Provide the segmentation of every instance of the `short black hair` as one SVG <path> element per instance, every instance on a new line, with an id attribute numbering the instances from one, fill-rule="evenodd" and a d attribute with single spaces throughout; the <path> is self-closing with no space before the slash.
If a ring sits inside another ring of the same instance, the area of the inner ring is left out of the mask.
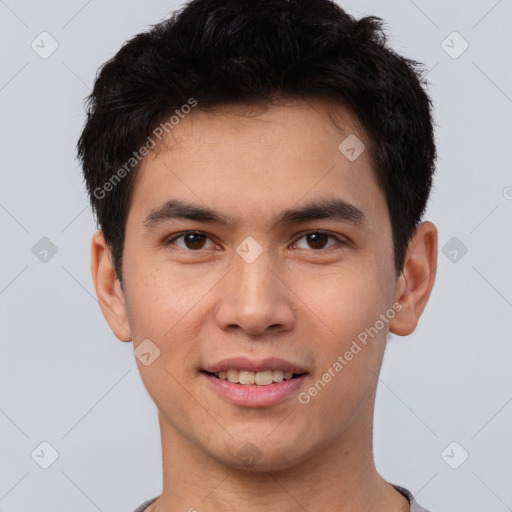
<path id="1" fill-rule="evenodd" d="M 112 253 L 117 276 L 122 283 L 122 259 L 126 221 L 141 156 L 139 149 L 148 144 L 156 127 L 190 105 L 206 110 L 233 104 L 253 104 L 272 105 L 278 98 L 297 98 L 307 100 L 333 98 L 350 107 L 366 132 L 368 154 L 379 185 L 385 194 L 392 227 L 396 275 L 402 270 L 408 245 L 426 208 L 435 168 L 436 151 L 433 132 L 432 103 L 426 91 L 425 66 L 416 61 L 402 57 L 388 47 L 381 17 L 369 16 L 356 20 L 331 0 L 192 0 L 171 16 L 125 43 L 116 55 L 99 69 L 93 90 L 86 102 L 87 118 L 77 148 L 93 210 Z M 172 121 L 163 125 L 172 128 Z"/>

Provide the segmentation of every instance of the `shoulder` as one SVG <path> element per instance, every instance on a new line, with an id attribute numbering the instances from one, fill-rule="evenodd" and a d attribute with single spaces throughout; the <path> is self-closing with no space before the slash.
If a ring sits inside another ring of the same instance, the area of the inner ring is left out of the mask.
<path id="1" fill-rule="evenodd" d="M 395 489 L 402 494 L 407 498 L 410 504 L 410 508 L 409 512 L 430 512 L 419 504 L 416 501 L 412 494 L 409 490 L 397 485 L 393 484 L 392 484 Z"/>
<path id="2" fill-rule="evenodd" d="M 143 503 L 132 512 L 144 512 L 148 506 L 152 504 L 155 500 L 156 502 L 157 497 L 151 499 L 146 501 Z"/>

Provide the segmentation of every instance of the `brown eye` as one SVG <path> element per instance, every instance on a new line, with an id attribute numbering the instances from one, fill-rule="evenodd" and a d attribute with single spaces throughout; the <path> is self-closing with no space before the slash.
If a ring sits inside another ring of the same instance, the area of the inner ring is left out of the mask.
<path id="1" fill-rule="evenodd" d="M 203 248 L 205 244 L 206 238 L 205 236 L 197 233 L 190 233 L 185 235 L 184 236 L 184 241 L 187 248 L 192 249 L 201 249 Z"/>
<path id="2" fill-rule="evenodd" d="M 311 232 L 306 234 L 294 245 L 301 249 L 313 249 L 318 250 L 327 249 L 335 245 L 343 242 L 339 238 L 324 232 Z M 329 246 L 328 244 L 330 239 L 334 240 L 334 243 L 331 242 Z M 305 244 L 300 241 L 305 240 Z"/>
<path id="3" fill-rule="evenodd" d="M 175 245 L 183 249 L 187 249 L 191 251 L 198 251 L 209 247 L 205 244 L 209 243 L 215 246 L 208 236 L 204 234 L 196 232 L 186 232 L 172 238 L 168 240 L 167 244 L 171 245 Z"/>
<path id="4" fill-rule="evenodd" d="M 329 236 L 324 233 L 311 233 L 313 234 L 306 235 L 306 237 L 308 241 L 309 246 L 314 249 L 322 249 L 326 245 L 329 238 Z"/>

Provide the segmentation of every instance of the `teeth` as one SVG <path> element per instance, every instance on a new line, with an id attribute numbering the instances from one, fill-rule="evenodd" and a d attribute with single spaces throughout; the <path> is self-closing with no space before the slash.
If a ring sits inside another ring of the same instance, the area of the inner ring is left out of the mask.
<path id="1" fill-rule="evenodd" d="M 273 381 L 273 374 L 272 370 L 269 370 L 265 371 L 257 372 L 254 376 L 254 380 L 257 385 L 268 385 L 272 383 Z"/>
<path id="2" fill-rule="evenodd" d="M 239 372 L 236 370 L 231 370 L 231 369 L 227 371 L 227 380 L 230 382 L 234 383 L 238 383 Z"/>
<path id="3" fill-rule="evenodd" d="M 232 383 L 238 383 L 244 385 L 252 385 L 254 384 L 262 386 L 268 385 L 274 382 L 280 382 L 291 379 L 293 375 L 293 372 L 278 370 L 268 370 L 257 372 L 231 369 L 226 371 L 222 371 L 214 374 L 222 380 L 226 380 Z"/>
<path id="4" fill-rule="evenodd" d="M 246 371 L 240 371 L 239 374 L 238 378 L 238 382 L 241 384 L 254 384 L 255 380 L 255 376 L 254 372 Z M 258 381 L 257 384 L 261 384 Z"/>
<path id="5" fill-rule="evenodd" d="M 273 373 L 273 381 L 275 382 L 279 382 L 283 381 L 284 377 L 284 372 L 280 370 L 274 370 Z"/>

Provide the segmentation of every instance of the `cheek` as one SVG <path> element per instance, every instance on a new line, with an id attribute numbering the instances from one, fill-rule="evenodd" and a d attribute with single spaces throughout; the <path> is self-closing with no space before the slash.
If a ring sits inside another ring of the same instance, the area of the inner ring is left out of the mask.
<path id="1" fill-rule="evenodd" d="M 311 427 L 316 431 L 340 432 L 363 407 L 371 407 L 370 399 L 374 390 L 382 361 L 387 335 L 388 323 L 379 322 L 382 300 L 364 287 L 355 287 L 345 286 L 342 293 L 339 286 L 323 296 L 323 307 L 319 309 L 321 318 L 329 328 L 329 334 L 325 336 L 316 336 L 316 350 L 318 364 L 301 399 L 301 403 L 309 408 L 308 418 L 313 418 Z"/>
<path id="2" fill-rule="evenodd" d="M 330 346 L 336 352 L 341 350 L 367 328 L 374 325 L 380 314 L 385 312 L 389 298 L 389 293 L 378 268 L 374 265 L 369 264 L 359 269 L 340 267 L 328 273 L 302 274 L 296 278 L 293 289 L 295 293 L 303 302 L 303 309 L 309 324 L 318 329 L 317 336 L 326 337 L 331 342 L 327 343 L 322 342 L 324 353 L 326 348 Z"/>
<path id="3" fill-rule="evenodd" d="M 146 366 L 141 360 L 137 359 L 140 375 L 146 389 L 160 411 L 176 411 L 178 416 L 185 416 L 185 409 L 183 405 L 184 389 L 190 377 L 190 370 L 194 363 L 194 353 L 197 349 L 195 341 L 202 324 L 200 317 L 201 311 L 201 297 L 206 293 L 197 281 L 185 279 L 175 273 L 165 272 L 157 266 L 147 269 L 130 267 L 129 280 L 126 284 L 126 299 L 130 325 L 132 330 L 135 350 L 148 339 L 156 345 L 158 355 L 150 365 Z M 196 405 L 193 401 L 187 407 L 193 410 Z"/>
<path id="4" fill-rule="evenodd" d="M 190 321 L 201 311 L 203 299 L 214 286 L 218 280 L 217 274 L 213 272 L 206 272 L 202 269 L 195 269 L 193 265 L 174 265 L 171 269 L 168 262 L 158 260 L 153 256 L 144 257 L 141 253 L 126 259 L 126 292 L 128 315 L 134 338 L 148 337 L 165 342 L 165 346 L 172 345 L 173 336 L 185 326 L 189 329 L 195 323 Z M 198 321 L 197 325 L 198 329 L 202 325 Z"/>
<path id="5" fill-rule="evenodd" d="M 368 265 L 363 271 L 351 272 L 340 268 L 338 272 L 314 280 L 315 286 L 311 286 L 310 280 L 303 277 L 297 285 L 298 293 L 307 298 L 306 302 L 310 309 L 305 311 L 309 320 L 308 334 L 314 341 L 318 364 L 311 383 L 313 387 L 307 392 L 312 402 L 312 407 L 322 409 L 327 402 L 340 415 L 346 415 L 358 408 L 361 402 L 374 387 L 376 376 L 379 372 L 388 332 L 390 319 L 383 321 L 380 316 L 386 312 L 389 293 L 376 265 Z M 309 288 L 309 294 L 305 295 Z"/>

